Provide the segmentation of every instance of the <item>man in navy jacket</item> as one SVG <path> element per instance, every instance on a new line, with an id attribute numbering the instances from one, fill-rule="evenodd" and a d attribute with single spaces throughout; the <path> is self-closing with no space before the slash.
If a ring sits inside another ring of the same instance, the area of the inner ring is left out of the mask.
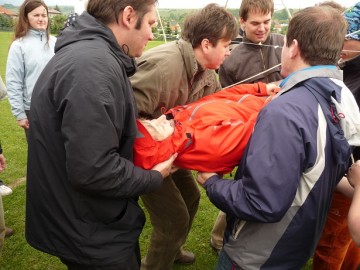
<path id="1" fill-rule="evenodd" d="M 228 223 L 224 240 L 224 247 L 220 253 L 216 269 L 244 269 L 248 270 L 263 269 L 300 269 L 312 255 L 326 221 L 326 214 L 331 202 L 332 194 L 347 168 L 351 150 L 349 142 L 358 144 L 360 140 L 345 132 L 352 123 L 347 121 L 351 118 L 359 120 L 360 115 L 358 110 L 352 110 L 342 119 L 334 106 L 339 105 L 349 108 L 356 108 L 357 104 L 352 94 L 342 81 L 342 74 L 335 66 L 342 47 L 347 25 L 342 15 L 330 7 L 311 7 L 299 11 L 290 22 L 282 53 L 282 66 L 281 73 L 285 78 L 281 85 L 281 90 L 277 98 L 264 107 L 258 116 L 252 136 L 241 160 L 234 181 L 225 180 L 213 173 L 199 173 L 198 180 L 204 187 L 211 202 L 228 215 Z"/>

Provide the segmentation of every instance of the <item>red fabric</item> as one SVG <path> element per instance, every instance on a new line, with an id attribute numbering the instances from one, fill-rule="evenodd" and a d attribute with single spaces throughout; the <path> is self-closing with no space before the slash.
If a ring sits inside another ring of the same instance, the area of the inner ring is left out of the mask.
<path id="1" fill-rule="evenodd" d="M 266 90 L 266 85 L 262 83 L 256 84 L 245 84 L 226 89 L 205 97 L 197 101 L 187 105 L 179 106 L 169 110 L 166 114 L 172 113 L 176 124 L 175 133 L 164 141 L 154 141 L 139 121 L 138 123 L 139 131 L 144 137 L 135 139 L 134 152 L 134 161 L 135 165 L 140 166 L 146 169 L 150 169 L 156 164 L 169 158 L 171 154 L 177 152 L 178 156 L 174 164 L 182 168 L 200 171 L 209 172 L 227 173 L 232 171 L 239 161 L 242 155 L 253 130 L 258 112 L 264 105 L 267 100 L 263 97 L 258 97 L 267 95 Z"/>
<path id="2" fill-rule="evenodd" d="M 352 201 L 340 193 L 334 192 L 331 208 L 330 208 L 326 224 L 320 240 L 316 249 L 313 259 L 313 270 L 356 270 L 360 263 L 360 248 L 358 248 L 352 240 L 348 230 L 347 221 L 347 216 L 351 202 Z"/>

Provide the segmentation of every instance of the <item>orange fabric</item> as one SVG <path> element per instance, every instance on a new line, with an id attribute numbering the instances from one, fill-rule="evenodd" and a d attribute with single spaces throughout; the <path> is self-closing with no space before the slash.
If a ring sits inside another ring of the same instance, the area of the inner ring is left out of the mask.
<path id="1" fill-rule="evenodd" d="M 258 96 L 266 96 L 266 85 L 262 83 L 256 84 L 245 84 L 225 89 L 214 94 L 205 97 L 197 101 L 187 105 L 179 106 L 169 110 L 166 114 L 172 113 L 175 121 L 175 131 L 173 135 L 167 139 L 159 142 L 153 140 L 138 121 L 139 130 L 143 137 L 136 139 L 134 147 L 134 163 L 139 166 L 148 169 L 152 168 L 156 164 L 169 158 L 171 154 L 177 152 L 178 156 L 174 164 L 182 168 L 200 171 L 209 171 L 221 173 L 228 173 L 237 165 L 241 157 L 253 130 L 258 113 L 265 103 L 266 99 Z"/>
<path id="2" fill-rule="evenodd" d="M 351 200 L 338 192 L 334 192 L 332 203 L 328 215 L 327 221 L 313 258 L 313 270 L 356 270 L 360 263 L 360 248 L 357 247 L 352 240 L 347 227 L 347 217 L 351 201 Z"/>

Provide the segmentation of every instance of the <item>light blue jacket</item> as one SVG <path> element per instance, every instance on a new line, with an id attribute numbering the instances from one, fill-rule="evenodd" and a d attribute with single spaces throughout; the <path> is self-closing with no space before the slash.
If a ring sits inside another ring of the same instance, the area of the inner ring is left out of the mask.
<path id="1" fill-rule="evenodd" d="M 26 36 L 15 40 L 11 45 L 8 56 L 6 68 L 6 80 L 8 96 L 12 112 L 18 121 L 27 118 L 24 110 L 30 110 L 31 97 L 34 86 L 40 74 L 48 62 L 54 54 L 54 49 L 56 38 L 51 35 L 47 46 L 46 32 L 30 29 Z"/>

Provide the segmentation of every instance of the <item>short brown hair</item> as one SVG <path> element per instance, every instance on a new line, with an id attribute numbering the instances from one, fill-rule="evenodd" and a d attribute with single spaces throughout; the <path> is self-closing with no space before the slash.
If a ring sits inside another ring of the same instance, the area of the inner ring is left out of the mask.
<path id="1" fill-rule="evenodd" d="M 305 62 L 306 63 L 312 66 L 317 65 L 332 65 L 336 64 L 343 46 L 347 28 L 347 23 L 345 19 L 339 11 L 329 6 L 315 6 L 306 8 L 297 12 L 290 21 L 286 36 L 287 40 L 286 45 L 288 48 L 294 40 L 297 39 L 300 49 L 300 53 Z"/>
<path id="2" fill-rule="evenodd" d="M 328 6 L 336 9 L 340 12 L 343 13 L 346 9 L 346 8 L 334 1 L 326 1 L 322 2 L 316 5 L 319 6 Z"/>
<path id="3" fill-rule="evenodd" d="M 247 21 L 249 12 L 260 12 L 263 14 L 267 14 L 270 12 L 272 17 L 274 10 L 274 4 L 273 0 L 242 0 L 241 5 L 239 11 L 239 17 Z"/>
<path id="4" fill-rule="evenodd" d="M 198 47 L 201 43 L 203 39 L 208 39 L 215 47 L 220 39 L 233 40 L 238 34 L 238 25 L 235 17 L 229 12 L 224 8 L 216 4 L 209 4 L 199 11 L 186 17 L 184 25 L 184 30 L 182 33 L 182 38 L 187 41 L 191 43 L 193 48 Z"/>
<path id="5" fill-rule="evenodd" d="M 27 34 L 30 29 L 30 23 L 29 23 L 27 15 L 35 9 L 41 6 L 43 6 L 46 10 L 48 16 L 48 8 L 46 4 L 41 0 L 25 0 L 19 9 L 18 20 L 15 27 L 14 39 L 17 39 L 23 37 Z M 49 18 L 46 31 L 47 41 L 48 43 L 49 39 L 50 20 Z"/>
<path id="6" fill-rule="evenodd" d="M 121 11 L 125 9 L 125 7 L 130 6 L 137 12 L 137 16 L 138 20 L 137 19 L 136 29 L 139 29 L 141 26 L 142 20 L 145 14 L 150 11 L 150 6 L 156 4 L 158 0 L 89 0 L 87 6 L 87 12 L 94 17 L 106 25 L 114 22 L 118 22 L 118 16 Z"/>

